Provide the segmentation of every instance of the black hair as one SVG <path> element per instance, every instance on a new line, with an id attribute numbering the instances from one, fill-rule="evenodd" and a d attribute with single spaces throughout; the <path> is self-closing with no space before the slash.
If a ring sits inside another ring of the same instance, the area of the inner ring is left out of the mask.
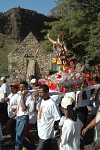
<path id="1" fill-rule="evenodd" d="M 86 91 L 83 91 L 82 94 L 82 99 L 85 100 L 87 99 L 87 95 Z"/>
<path id="2" fill-rule="evenodd" d="M 45 84 L 41 85 L 40 85 L 39 89 L 43 89 L 44 92 L 49 92 L 49 87 Z"/>
<path id="3" fill-rule="evenodd" d="M 28 83 L 25 81 L 21 81 L 20 84 L 23 84 L 27 86 L 28 88 Z"/>
<path id="4" fill-rule="evenodd" d="M 75 122 L 76 122 L 77 118 L 77 114 L 75 110 L 73 110 L 73 106 L 72 105 L 68 105 L 67 108 L 68 113 L 67 111 L 67 117 Z"/>
<path id="5" fill-rule="evenodd" d="M 100 80 L 98 76 L 94 76 L 96 77 L 93 77 L 93 81 L 94 81 L 98 83 L 100 82 Z"/>
<path id="6" fill-rule="evenodd" d="M 92 95 L 95 91 L 95 89 L 92 89 L 90 90 L 91 92 Z"/>
<path id="7" fill-rule="evenodd" d="M 49 75 L 51 75 L 57 73 L 57 71 L 49 70 Z"/>
<path id="8" fill-rule="evenodd" d="M 34 75 L 30 75 L 29 79 L 31 80 L 32 79 L 36 77 Z"/>

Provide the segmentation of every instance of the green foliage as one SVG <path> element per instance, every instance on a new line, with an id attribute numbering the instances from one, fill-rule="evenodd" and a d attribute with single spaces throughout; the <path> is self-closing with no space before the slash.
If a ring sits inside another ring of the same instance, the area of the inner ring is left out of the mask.
<path id="1" fill-rule="evenodd" d="M 58 0 L 57 2 L 59 6 L 59 17 L 60 17 L 59 21 L 56 21 L 49 24 L 51 26 L 51 30 L 48 31 L 50 35 L 51 38 L 55 40 L 57 39 L 57 35 L 61 33 L 63 34 L 63 39 L 67 44 L 69 52 L 70 53 L 76 56 L 78 62 L 83 62 L 83 63 L 92 59 L 93 61 L 93 62 L 100 63 L 100 12 L 99 14 L 100 8 L 100 0 Z M 49 45 L 44 41 L 43 43 L 45 48 L 45 44 Z M 50 50 L 50 46 L 49 49 L 50 51 L 52 48 L 52 46 Z M 48 48 L 45 50 L 48 51 Z M 95 63 L 93 63 L 94 66 Z"/>

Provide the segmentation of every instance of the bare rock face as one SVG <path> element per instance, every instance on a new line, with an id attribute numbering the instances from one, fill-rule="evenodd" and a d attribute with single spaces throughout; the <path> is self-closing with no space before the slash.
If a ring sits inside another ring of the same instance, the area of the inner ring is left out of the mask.
<path id="1" fill-rule="evenodd" d="M 11 9 L 4 13 L 0 13 L 0 33 L 5 34 L 11 38 L 14 39 L 21 41 L 22 40 L 31 32 L 38 38 L 41 39 L 43 35 L 42 36 L 41 30 L 45 28 L 46 28 L 44 24 L 45 21 L 48 22 L 54 21 L 56 19 L 49 17 L 48 17 L 42 14 L 37 13 L 36 11 L 24 9 L 19 7 L 17 8 L 15 8 Z"/>
<path id="2" fill-rule="evenodd" d="M 48 16 L 53 17 L 57 17 L 57 16 L 59 12 L 59 8 L 57 6 L 53 8 L 53 10 L 52 8 L 48 14 Z"/>

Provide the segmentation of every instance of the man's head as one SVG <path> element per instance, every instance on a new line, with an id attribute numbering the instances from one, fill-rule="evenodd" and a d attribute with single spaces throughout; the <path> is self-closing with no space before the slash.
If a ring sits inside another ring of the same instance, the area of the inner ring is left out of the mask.
<path id="1" fill-rule="evenodd" d="M 6 78 L 5 77 L 1 77 L 0 80 L 2 83 L 6 83 Z"/>
<path id="2" fill-rule="evenodd" d="M 19 83 L 15 83 L 10 85 L 11 89 L 11 91 L 13 94 L 18 92 L 19 87 Z"/>
<path id="3" fill-rule="evenodd" d="M 25 81 L 21 81 L 19 85 L 19 87 L 20 91 L 27 90 L 28 90 L 28 83 Z"/>
<path id="4" fill-rule="evenodd" d="M 39 96 L 45 100 L 47 100 L 49 97 L 49 88 L 45 83 L 43 86 L 42 84 L 39 88 Z"/>

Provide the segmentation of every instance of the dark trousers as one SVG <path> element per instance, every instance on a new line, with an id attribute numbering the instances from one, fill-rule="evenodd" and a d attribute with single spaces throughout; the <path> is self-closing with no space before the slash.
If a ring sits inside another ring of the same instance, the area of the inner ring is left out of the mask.
<path id="1" fill-rule="evenodd" d="M 51 145 L 52 139 L 45 140 L 41 139 L 39 139 L 39 144 L 36 150 L 51 150 Z"/>
<path id="2" fill-rule="evenodd" d="M 5 124 L 6 124 L 9 119 L 7 111 L 7 105 L 3 105 L 5 104 L 0 102 L 0 121 L 2 125 Z"/>

